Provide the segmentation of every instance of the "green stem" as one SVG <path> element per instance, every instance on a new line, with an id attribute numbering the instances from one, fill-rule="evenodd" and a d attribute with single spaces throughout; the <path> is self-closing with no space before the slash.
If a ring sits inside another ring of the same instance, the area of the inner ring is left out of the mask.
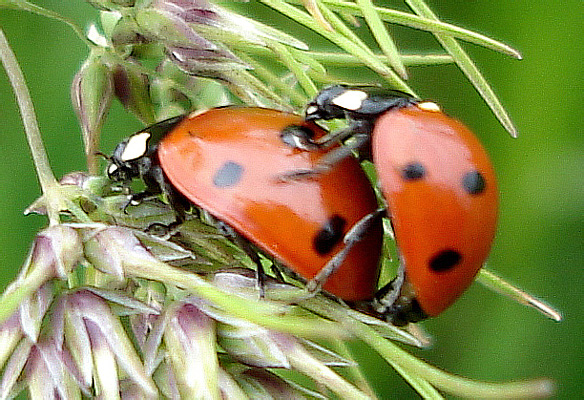
<path id="1" fill-rule="evenodd" d="M 377 59 L 373 53 L 357 38 L 357 42 L 335 31 L 330 31 L 316 22 L 312 16 L 281 0 L 260 0 L 261 2 L 285 15 L 312 30 L 330 41 L 347 52 L 362 60 L 363 63 L 389 81 L 394 85 L 396 89 L 411 93 L 412 91 L 391 69 Z M 343 29 L 343 25 L 337 17 L 333 15 L 326 7 L 320 10 L 328 21 L 336 30 Z M 349 34 L 350 30 L 345 30 L 345 33 Z"/>
<path id="2" fill-rule="evenodd" d="M 303 65 L 300 64 L 291 54 L 284 45 L 274 42 L 269 44 L 275 54 L 277 54 L 282 63 L 292 72 L 305 92 L 310 97 L 315 96 L 318 91 L 314 83 L 307 73 Z"/>
<path id="3" fill-rule="evenodd" d="M 356 3 L 360 8 L 373 36 L 374 36 L 378 44 L 382 51 L 387 57 L 389 63 L 402 79 L 407 79 L 408 75 L 399 53 L 397 46 L 389 34 L 385 26 L 376 10 L 371 0 L 356 0 Z"/>
<path id="4" fill-rule="evenodd" d="M 370 346 L 390 364 L 403 373 L 405 379 L 422 394 L 431 399 L 436 398 L 442 398 L 434 388 L 457 396 L 469 398 L 493 398 L 502 399 L 543 397 L 550 396 L 554 390 L 553 383 L 546 379 L 505 383 L 493 383 L 476 381 L 448 373 L 424 362 L 406 351 L 391 341 L 381 336 L 371 327 L 348 316 L 345 310 L 341 310 L 335 307 L 328 306 L 325 302 L 310 301 L 301 304 L 319 315 L 325 315 L 343 325 L 346 330 L 354 335 Z"/>
<path id="5" fill-rule="evenodd" d="M 194 274 L 170 266 L 161 262 L 139 258 L 126 257 L 125 272 L 129 275 L 141 278 L 159 281 L 185 289 L 209 301 L 226 312 L 264 327 L 304 337 L 320 338 L 329 336 L 346 337 L 346 333 L 338 326 L 331 322 L 323 321 L 319 319 L 310 320 L 305 317 L 290 315 L 285 312 L 288 306 L 242 297 L 233 293 L 227 293 L 216 288 L 211 284 Z M 86 250 L 86 255 L 91 259 L 91 253 Z"/>
<path id="6" fill-rule="evenodd" d="M 244 53 L 237 52 L 238 57 L 247 63 L 253 66 L 253 73 L 261 79 L 280 92 L 285 96 L 289 97 L 291 102 L 295 104 L 298 107 L 303 107 L 308 100 L 307 97 L 301 94 L 279 76 L 274 73 L 268 68 L 266 68 L 263 64 Z"/>
<path id="7" fill-rule="evenodd" d="M 57 194 L 54 189 L 58 187 L 57 181 L 52 173 L 47 155 L 43 144 L 42 139 L 36 118 L 34 108 L 31 97 L 22 72 L 6 38 L 2 30 L 0 28 L 0 57 L 14 91 L 21 114 L 27 138 L 39 179 L 42 190 L 47 200 L 46 204 L 48 217 L 52 225 L 58 223 L 58 207 L 54 207 L 58 203 Z"/>
<path id="8" fill-rule="evenodd" d="M 508 297 L 521 304 L 535 309 L 547 317 L 557 322 L 562 321 L 563 317 L 561 312 L 556 309 L 526 292 L 514 286 L 502 278 L 486 268 L 482 268 L 476 280 L 491 290 Z"/>
<path id="9" fill-rule="evenodd" d="M 415 374 L 401 367 L 398 363 L 392 362 L 386 359 L 391 366 L 401 375 L 403 379 L 407 381 L 417 393 L 419 395 L 424 399 L 439 400 L 445 399 L 444 398 L 431 383 Z"/>
<path id="10" fill-rule="evenodd" d="M 458 66 L 471 82 L 484 100 L 491 109 L 499 121 L 512 137 L 517 137 L 517 131 L 512 121 L 494 92 L 482 74 L 460 44 L 450 35 L 434 32 L 434 36 L 446 51 L 451 54 Z M 431 20 L 439 20 L 431 9 L 421 0 L 406 0 L 406 3 L 418 14 Z"/>
<path id="11" fill-rule="evenodd" d="M 307 376 L 318 377 L 318 382 L 336 394 L 342 399 L 347 399 L 356 400 L 361 399 L 365 400 L 371 397 L 350 383 L 341 378 L 338 374 L 298 346 L 296 346 L 292 351 L 287 354 L 288 359 L 292 367 Z"/>
<path id="12" fill-rule="evenodd" d="M 363 65 L 361 61 L 353 55 L 344 53 L 324 52 L 306 52 L 307 55 L 320 62 L 323 62 L 329 65 L 350 66 L 358 66 Z M 451 56 L 447 54 L 410 55 L 402 55 L 401 56 L 404 65 L 411 66 L 422 66 L 454 63 Z M 386 55 L 376 55 L 377 59 L 383 62 L 387 60 Z"/>
<path id="13" fill-rule="evenodd" d="M 439 389 L 457 396 L 472 398 L 494 398 L 498 399 L 529 398 L 548 396 L 552 394 L 554 390 L 553 383 L 546 379 L 519 382 L 497 383 L 481 382 L 447 373 L 420 360 L 389 341 L 382 339 L 370 328 L 363 324 L 359 324 L 354 331 L 360 339 L 368 344 L 390 363 L 395 363 L 410 373 L 426 380 Z"/>
<path id="14" fill-rule="evenodd" d="M 450 35 L 459 39 L 476 44 L 513 57 L 518 59 L 522 58 L 520 52 L 505 44 L 478 33 L 443 22 L 405 12 L 379 7 L 374 7 L 374 10 L 380 15 L 381 19 L 387 22 L 402 25 L 421 30 Z M 362 16 L 362 11 L 358 5 L 352 2 L 341 1 L 337 0 L 320 0 L 333 10 L 340 12 L 346 12 L 355 16 Z M 304 0 L 287 0 L 291 2 L 300 4 Z"/>

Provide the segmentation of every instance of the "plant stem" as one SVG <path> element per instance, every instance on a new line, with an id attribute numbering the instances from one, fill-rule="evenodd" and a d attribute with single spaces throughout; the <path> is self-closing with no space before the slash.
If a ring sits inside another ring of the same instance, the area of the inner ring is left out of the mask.
<path id="1" fill-rule="evenodd" d="M 51 193 L 58 185 L 56 179 L 52 173 L 47 155 L 42 140 L 37 121 L 35 115 L 33 103 L 21 69 L 13 52 L 2 30 L 0 28 L 0 57 L 14 91 L 21 114 L 27 138 L 39 179 L 42 190 L 47 197 L 47 214 L 52 225 L 58 222 L 58 211 L 56 207 L 52 207 Z"/>
<path id="2" fill-rule="evenodd" d="M 371 347 L 390 363 L 395 364 L 421 378 L 426 380 L 438 389 L 457 396 L 472 398 L 490 398 L 503 399 L 545 397 L 550 396 L 554 391 L 554 386 L 552 382 L 546 379 L 501 383 L 480 382 L 447 373 L 420 360 L 389 341 L 379 339 L 378 335 L 369 327 L 361 324 L 354 329 L 357 336 Z"/>
<path id="3" fill-rule="evenodd" d="M 452 36 L 434 32 L 434 36 L 446 51 L 451 54 L 455 62 L 471 82 L 484 100 L 491 109 L 499 121 L 512 137 L 517 137 L 517 130 L 495 93 L 475 64 L 462 47 Z M 422 17 L 437 21 L 438 19 L 431 9 L 421 0 L 406 0 L 406 4 Z"/>
<path id="4" fill-rule="evenodd" d="M 562 321 L 563 317 L 561 312 L 550 305 L 528 293 L 516 287 L 491 271 L 484 268 L 482 268 L 478 277 L 477 276 L 477 281 L 492 290 L 500 294 L 508 297 L 520 304 L 533 308 L 547 317 L 557 322 Z"/>

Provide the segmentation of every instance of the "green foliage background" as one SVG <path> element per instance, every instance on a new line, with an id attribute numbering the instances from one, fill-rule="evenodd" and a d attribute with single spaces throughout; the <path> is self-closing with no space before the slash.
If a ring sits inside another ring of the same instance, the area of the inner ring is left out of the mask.
<path id="1" fill-rule="evenodd" d="M 448 113 L 465 121 L 483 140 L 498 171 L 501 194 L 501 216 L 498 236 L 490 260 L 491 268 L 562 310 L 566 319 L 558 325 L 475 284 L 457 304 L 442 316 L 424 324 L 437 340 L 433 349 L 414 352 L 423 358 L 450 371 L 481 380 L 504 380 L 545 376 L 555 379 L 558 385 L 558 398 L 574 398 L 584 393 L 584 321 L 584 234 L 584 122 L 584 76 L 582 28 L 584 8 L 581 0 L 566 0 L 560 4 L 538 1 L 495 0 L 491 1 L 434 1 L 429 4 L 443 20 L 483 33 L 510 44 L 522 52 L 525 60 L 517 61 L 471 45 L 464 46 L 475 59 L 510 113 L 519 131 L 519 139 L 511 139 L 498 123 L 471 86 L 454 66 L 410 68 L 411 84 L 420 95 L 438 101 Z M 11 43 L 27 78 L 48 152 L 56 175 L 85 168 L 78 125 L 69 100 L 69 84 L 88 51 L 64 24 L 21 12 L 1 10 L 0 25 Z M 22 215 L 22 210 L 39 195 L 39 188 L 17 108 L 5 75 L 0 73 L 0 146 L 3 166 L 0 170 L 0 261 L 0 288 L 4 289 L 15 275 L 37 230 L 45 224 L 45 218 Z M 375 358 L 366 365 L 369 374 L 378 374 L 373 387 L 388 398 L 415 396 L 391 368 Z M 103 151 L 109 153 L 118 140 L 141 127 L 116 103 L 104 128 Z M 97 11 L 83 1 L 40 0 L 36 3 L 72 18 L 83 26 L 96 18 Z M 420 33 L 404 28 L 392 28 L 402 50 L 419 50 Z M 399 2 L 378 1 L 384 5 L 392 7 Z"/>

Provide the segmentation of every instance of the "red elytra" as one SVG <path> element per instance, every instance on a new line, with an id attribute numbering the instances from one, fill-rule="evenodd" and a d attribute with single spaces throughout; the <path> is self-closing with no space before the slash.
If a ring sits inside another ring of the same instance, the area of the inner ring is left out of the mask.
<path id="1" fill-rule="evenodd" d="M 298 274 L 310 281 L 343 246 L 342 238 L 354 224 L 377 209 L 377 201 L 370 183 L 356 160 L 349 158 L 336 165 L 331 172 L 310 180 L 282 183 L 274 178 L 289 170 L 314 168 L 327 151 L 304 152 L 285 144 L 281 138 L 282 131 L 291 127 L 309 130 L 317 140 L 325 134 L 322 129 L 296 115 L 268 109 L 244 107 L 224 107 L 189 116 L 175 126 L 158 144 L 158 158 L 165 175 L 175 188 L 190 201 L 231 226 L 240 234 Z M 379 223 L 367 232 L 364 238 L 351 249 L 343 263 L 325 282 L 323 289 L 345 300 L 354 301 L 372 299 L 376 290 L 382 239 L 382 229 Z M 318 243 L 328 231 L 342 229 L 342 236 L 329 248 Z"/>
<path id="2" fill-rule="evenodd" d="M 433 106 L 425 108 L 426 102 L 390 109 L 379 116 L 372 131 L 372 155 L 384 197 L 388 203 L 392 223 L 407 279 L 414 287 L 417 301 L 426 314 L 434 316 L 440 313 L 455 301 L 471 283 L 487 257 L 496 231 L 498 207 L 498 194 L 495 173 L 484 148 L 474 134 L 460 122 L 447 116 Z"/>

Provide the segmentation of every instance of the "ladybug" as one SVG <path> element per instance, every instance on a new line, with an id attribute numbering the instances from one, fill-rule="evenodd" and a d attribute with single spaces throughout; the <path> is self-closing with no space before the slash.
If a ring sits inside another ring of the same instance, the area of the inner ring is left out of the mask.
<path id="1" fill-rule="evenodd" d="M 495 172 L 485 150 L 475 135 L 462 123 L 445 115 L 435 103 L 417 100 L 403 93 L 375 88 L 352 87 L 335 85 L 322 90 L 306 109 L 306 119 L 312 121 L 320 119 L 347 118 L 350 126 L 326 141 L 298 141 L 300 148 L 321 150 L 350 137 L 354 137 L 353 144 L 334 148 L 316 168 L 289 173 L 286 180 L 320 176 L 358 149 L 369 155 L 376 169 L 381 191 L 386 202 L 400 256 L 400 266 L 397 278 L 378 292 L 376 309 L 398 326 L 440 314 L 456 300 L 472 282 L 488 256 L 496 230 L 498 207 L 498 193 Z"/>
<path id="2" fill-rule="evenodd" d="M 132 196 L 130 201 L 137 202 L 149 195 L 164 193 L 175 211 L 178 223 L 185 219 L 185 212 L 191 204 L 216 218 L 235 243 L 240 244 L 257 265 L 258 282 L 262 296 L 263 269 L 253 245 L 308 282 L 312 292 L 321 286 L 327 292 L 349 302 L 371 300 L 376 292 L 383 233 L 375 193 L 367 177 L 356 160 L 348 158 L 334 167 L 330 173 L 314 180 L 279 183 L 275 176 L 294 169 L 310 169 L 319 164 L 326 151 L 307 152 L 298 149 L 294 142 L 297 138 L 317 140 L 327 134 L 323 129 L 297 115 L 270 109 L 230 106 L 170 119 L 138 132 L 122 142 L 115 148 L 107 170 L 110 179 L 127 184 L 134 178 L 142 178 L 146 185 L 146 191 Z"/>

